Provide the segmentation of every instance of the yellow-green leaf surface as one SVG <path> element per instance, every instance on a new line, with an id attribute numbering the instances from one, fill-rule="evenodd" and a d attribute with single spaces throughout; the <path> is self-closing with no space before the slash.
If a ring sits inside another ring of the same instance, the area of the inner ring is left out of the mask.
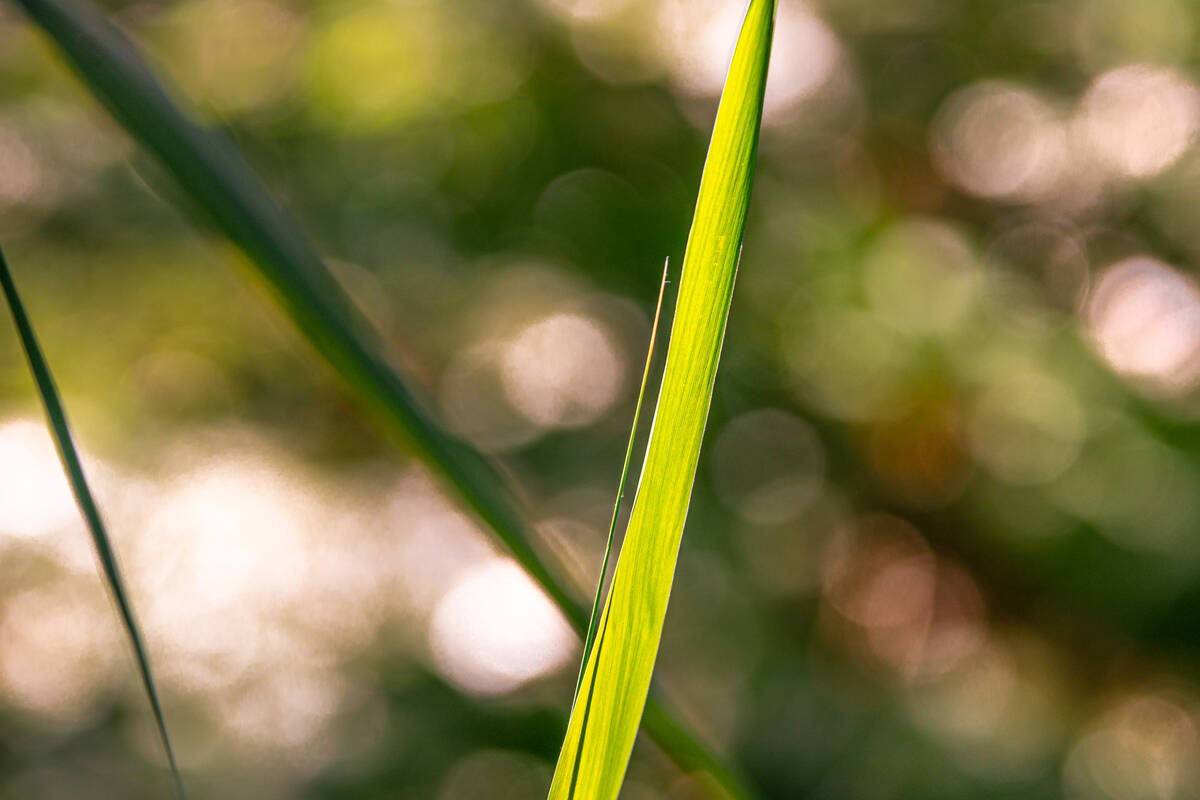
<path id="1" fill-rule="evenodd" d="M 574 705 L 550 792 L 550 799 L 610 800 L 617 796 L 643 713 L 670 594 L 681 537 L 688 510 L 734 284 L 750 194 L 776 6 L 775 0 L 751 0 L 732 60 L 713 131 L 683 265 L 679 295 L 657 409 L 634 505 L 600 624 L 600 632 L 584 666 L 582 686 Z"/>

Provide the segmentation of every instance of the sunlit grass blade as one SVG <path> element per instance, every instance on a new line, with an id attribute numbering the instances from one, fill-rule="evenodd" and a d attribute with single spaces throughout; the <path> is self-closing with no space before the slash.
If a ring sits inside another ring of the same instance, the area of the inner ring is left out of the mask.
<path id="1" fill-rule="evenodd" d="M 583 669 L 586 664 L 594 642 L 599 621 L 600 604 L 603 594 L 603 588 L 613 547 L 620 510 L 632 456 L 642 408 L 649 379 L 666 288 L 668 281 L 669 259 L 666 260 L 651 330 L 646 360 L 636 403 L 628 442 L 607 537 L 604 555 L 585 637 L 580 671 L 577 681 L 575 698 L 577 702 L 579 689 L 583 679 Z"/>
<path id="2" fill-rule="evenodd" d="M 660 394 L 630 520 L 604 608 L 597 637 L 584 666 L 582 686 L 574 706 L 550 790 L 551 799 L 610 800 L 618 795 L 642 715 L 657 654 L 707 419 L 740 253 L 755 161 L 775 13 L 775 0 L 751 0 L 728 74 L 702 176 L 697 204 L 686 250 Z"/>
<path id="3" fill-rule="evenodd" d="M 150 703 L 158 734 L 171 770 L 175 795 L 179 798 L 185 798 L 184 787 L 167 730 L 165 719 L 151 669 L 148 653 L 122 579 L 113 548 L 94 497 L 91 492 L 68 426 L 67 418 L 52 376 L 16 287 L 13 276 L 2 251 L 0 251 L 0 283 L 32 375 L 43 404 L 53 438 L 74 496 L 92 536 L 100 562 L 134 653 L 141 679 Z"/>
<path id="4" fill-rule="evenodd" d="M 433 470 L 494 533 L 562 611 L 581 636 L 586 636 L 588 617 L 537 553 L 521 505 L 493 465 L 470 446 L 449 435 L 384 359 L 370 329 L 302 233 L 270 197 L 245 162 L 223 137 L 191 120 L 171 98 L 129 40 L 86 0 L 15 0 L 60 48 L 82 81 L 136 140 L 156 155 L 191 200 L 211 217 L 221 231 L 245 251 L 294 324 L 351 388 L 353 394 L 379 424 Z M 677 723 L 666 709 L 657 707 L 658 715 L 647 719 L 647 730 L 681 765 L 720 760 Z M 729 792 L 744 797 L 744 791 L 730 785 Z"/>

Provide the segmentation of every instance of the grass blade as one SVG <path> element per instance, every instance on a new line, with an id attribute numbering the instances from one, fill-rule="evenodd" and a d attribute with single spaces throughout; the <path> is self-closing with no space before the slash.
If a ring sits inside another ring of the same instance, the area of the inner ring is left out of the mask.
<path id="1" fill-rule="evenodd" d="M 83 81 L 137 140 L 155 155 L 197 206 L 209 214 L 223 233 L 244 250 L 294 323 L 326 360 L 346 379 L 377 420 L 455 488 L 462 499 L 494 530 L 520 562 L 582 630 L 584 615 L 533 549 L 515 498 L 506 490 L 495 468 L 471 447 L 448 435 L 383 358 L 373 332 L 304 236 L 272 200 L 247 165 L 223 137 L 191 120 L 172 100 L 129 41 L 91 5 L 71 0 L 16 0 L 62 49 Z"/>
<path id="2" fill-rule="evenodd" d="M 582 635 L 586 635 L 588 616 L 538 555 L 520 503 L 492 464 L 470 446 L 449 435 L 382 357 L 371 330 L 303 235 L 270 197 L 240 156 L 221 136 L 195 123 L 176 105 L 130 41 L 86 0 L 15 0 L 60 48 L 79 77 L 131 135 L 158 158 L 190 198 L 248 256 L 295 325 L 351 388 L 354 396 L 380 426 L 435 472 L 503 543 Z M 646 730 L 681 766 L 720 765 L 720 760 L 651 698 L 656 714 L 646 718 Z M 725 787 L 733 797 L 748 797 L 748 791 L 732 780 Z M 732 776 L 727 766 L 718 771 Z"/>
<path id="3" fill-rule="evenodd" d="M 633 419 L 607 538 L 603 559 L 585 638 L 580 671 L 577 681 L 574 703 L 578 698 L 578 693 L 583 680 L 583 669 L 586 664 L 594 642 L 599 622 L 599 613 L 604 583 L 614 543 L 620 509 L 623 498 L 641 412 L 652 365 L 655 345 L 668 278 L 669 258 L 665 264 L 653 321 L 644 370 L 635 407 Z"/>
<path id="4" fill-rule="evenodd" d="M 583 689 L 573 709 L 549 795 L 551 799 L 610 800 L 618 795 L 642 715 L 657 653 L 708 414 L 739 258 L 752 181 L 775 14 L 775 0 L 751 0 L 732 60 L 713 131 L 683 265 L 679 294 L 659 399 L 628 528 L 601 619 L 599 634 L 584 667 Z"/>
<path id="5" fill-rule="evenodd" d="M 42 401 L 52 435 L 75 499 L 91 533 L 101 565 L 135 655 L 140 677 L 151 706 L 158 734 L 171 770 L 176 798 L 185 798 L 182 779 L 170 741 L 163 712 L 152 673 L 148 653 L 124 585 L 113 548 L 98 507 L 91 492 L 69 429 L 67 418 L 51 373 L 17 290 L 13 276 L 2 251 L 0 251 L 0 283 L 30 369 Z"/>

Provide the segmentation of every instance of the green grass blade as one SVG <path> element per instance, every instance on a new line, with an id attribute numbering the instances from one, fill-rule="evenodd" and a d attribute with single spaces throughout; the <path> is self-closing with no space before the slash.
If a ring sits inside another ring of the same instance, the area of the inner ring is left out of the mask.
<path id="1" fill-rule="evenodd" d="M 618 795 L 642 715 L 656 658 L 708 414 L 737 269 L 751 189 L 775 12 L 775 0 L 751 0 L 732 60 L 713 131 L 683 265 L 680 288 L 660 394 L 631 517 L 600 622 L 599 634 L 584 668 L 583 690 L 574 706 L 550 791 L 550 799 L 610 800 Z"/>
<path id="2" fill-rule="evenodd" d="M 52 376 L 16 287 L 12 274 L 2 251 L 0 251 L 0 283 L 46 414 L 53 438 L 76 501 L 91 533 L 101 565 L 135 655 L 140 677 L 149 700 L 160 740 L 166 755 L 172 775 L 175 795 L 179 798 L 185 798 L 183 782 L 174 754 L 143 638 L 124 585 L 113 548 L 94 497 L 91 492 L 68 426 L 67 418 Z"/>
<path id="3" fill-rule="evenodd" d="M 74 0 L 16 0 L 61 48 L 81 78 L 137 140 L 154 153 L 196 205 L 209 214 L 221 231 L 245 251 L 294 323 L 328 362 L 347 380 L 377 418 L 417 456 L 434 468 L 456 489 L 463 500 L 496 532 L 520 562 L 582 629 L 583 613 L 533 550 L 518 506 L 492 465 L 466 444 L 448 435 L 385 361 L 371 329 L 304 236 L 267 193 L 248 166 L 223 137 L 191 120 L 172 100 L 128 39 L 91 6 Z"/>
<path id="4" fill-rule="evenodd" d="M 192 121 L 170 97 L 129 40 L 86 0 L 14 0 L 57 44 L 82 81 L 136 140 L 156 155 L 194 203 L 210 216 L 220 230 L 245 251 L 294 324 L 351 388 L 354 396 L 380 425 L 434 471 L 495 534 L 583 637 L 587 633 L 588 617 L 537 553 L 521 505 L 493 465 L 468 445 L 447 434 L 382 357 L 370 329 L 316 253 L 286 214 L 274 203 L 241 157 L 222 137 Z M 650 698 L 657 715 L 647 718 L 647 730 L 680 765 L 720 764 L 720 760 L 673 719 L 669 711 Z M 746 790 L 732 782 L 725 788 L 735 797 L 749 796 Z"/>
<path id="5" fill-rule="evenodd" d="M 665 292 L 668 281 L 669 258 L 665 264 L 652 326 L 644 370 L 640 385 L 628 442 L 611 519 L 603 559 L 585 638 L 580 670 L 577 680 L 575 696 L 576 702 L 583 679 L 583 672 L 594 642 L 599 622 L 599 613 L 605 579 L 614 543 L 617 524 L 632 456 L 642 408 L 651 370 Z"/>

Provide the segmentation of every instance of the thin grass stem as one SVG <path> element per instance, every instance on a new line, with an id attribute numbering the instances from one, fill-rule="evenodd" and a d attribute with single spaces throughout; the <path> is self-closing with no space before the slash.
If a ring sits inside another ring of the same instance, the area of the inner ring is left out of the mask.
<path id="1" fill-rule="evenodd" d="M 91 534 L 102 569 L 134 653 L 140 677 L 151 707 L 158 734 L 170 768 L 175 796 L 181 800 L 186 798 L 183 781 L 170 740 L 163 711 L 154 679 L 147 650 L 121 575 L 116 556 L 97 504 L 91 491 L 68 425 L 66 414 L 48 364 L 44 356 L 4 255 L 0 249 L 0 283 L 32 375 L 42 402 L 52 436 L 76 501 Z"/>
<path id="2" fill-rule="evenodd" d="M 589 620 L 575 693 L 576 701 L 583 681 L 584 670 L 594 642 L 599 621 L 599 614 L 604 584 L 614 544 L 617 525 L 632 457 L 640 416 L 652 366 L 655 346 L 668 278 L 669 256 L 665 264 L 650 335 L 647 355 L 634 412 L 632 424 L 607 537 L 605 550 Z"/>

